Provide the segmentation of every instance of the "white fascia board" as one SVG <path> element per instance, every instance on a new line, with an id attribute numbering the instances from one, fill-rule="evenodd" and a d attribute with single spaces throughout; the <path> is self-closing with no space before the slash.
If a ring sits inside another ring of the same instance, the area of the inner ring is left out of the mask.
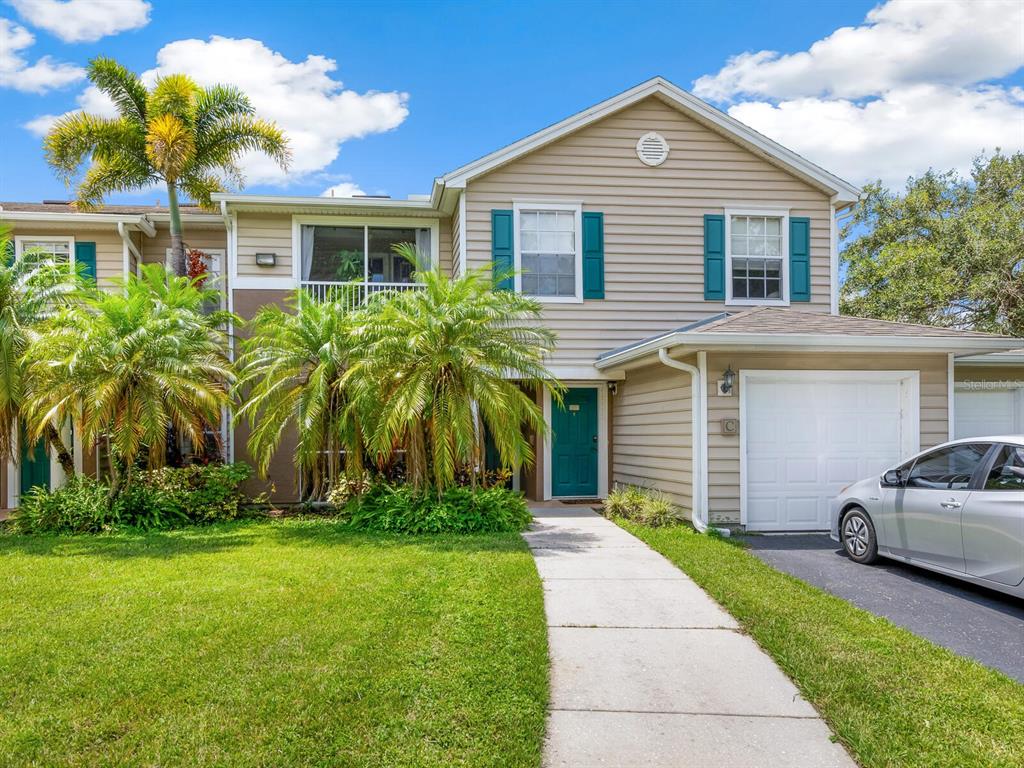
<path id="1" fill-rule="evenodd" d="M 64 212 L 14 211 L 5 211 L 0 208 L 0 221 L 50 222 L 61 223 L 97 224 L 124 224 L 137 227 L 145 231 L 147 227 L 153 227 L 144 215 L 133 214 L 129 215 L 119 214 Z"/>
<path id="2" fill-rule="evenodd" d="M 433 201 L 409 200 L 397 200 L 381 198 L 339 198 L 303 196 L 253 195 L 229 193 L 215 193 L 210 198 L 215 202 L 224 202 L 234 209 L 243 209 L 247 206 L 278 206 L 283 208 L 306 207 L 321 208 L 327 210 L 332 210 L 349 208 L 353 209 L 386 210 L 394 209 L 412 211 L 437 212 Z"/>
<path id="3" fill-rule="evenodd" d="M 1019 354 L 1010 354 L 988 355 L 961 357 L 956 360 L 956 366 L 1003 366 L 1024 365 L 1024 353 Z"/>
<path id="4" fill-rule="evenodd" d="M 182 212 L 181 217 L 184 224 L 207 224 L 220 226 L 224 223 L 220 213 L 192 213 Z M 166 212 L 147 213 L 145 217 L 152 221 L 162 223 L 167 223 L 170 219 L 170 214 Z"/>
<path id="5" fill-rule="evenodd" d="M 655 77 L 628 90 L 442 176 L 441 181 L 450 187 L 464 187 L 466 182 L 522 155 L 535 150 L 604 117 L 652 95 L 660 95 L 700 119 L 717 127 L 748 147 L 766 154 L 799 175 L 830 191 L 838 204 L 854 202 L 860 198 L 861 190 L 775 142 L 661 77 Z"/>
<path id="6" fill-rule="evenodd" d="M 1000 339 L 941 337 L 867 336 L 817 334 L 761 334 L 709 333 L 676 333 L 656 338 L 647 343 L 595 362 L 595 367 L 601 370 L 626 363 L 656 352 L 661 348 L 680 347 L 703 350 L 746 348 L 761 351 L 796 351 L 819 352 L 852 351 L 907 352 L 942 352 L 963 355 L 973 355 L 1017 349 L 1020 344 L 1020 339 Z"/>

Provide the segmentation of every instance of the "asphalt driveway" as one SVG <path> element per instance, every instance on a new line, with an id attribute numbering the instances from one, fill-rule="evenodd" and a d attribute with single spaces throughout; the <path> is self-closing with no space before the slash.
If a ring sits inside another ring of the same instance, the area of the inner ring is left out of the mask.
<path id="1" fill-rule="evenodd" d="M 839 546 L 825 534 L 743 536 L 753 553 L 772 566 L 806 581 L 957 653 L 999 670 L 1024 684 L 1024 602 L 999 593 L 970 585 L 915 567 L 883 559 L 871 566 L 858 565 L 847 558 Z"/>

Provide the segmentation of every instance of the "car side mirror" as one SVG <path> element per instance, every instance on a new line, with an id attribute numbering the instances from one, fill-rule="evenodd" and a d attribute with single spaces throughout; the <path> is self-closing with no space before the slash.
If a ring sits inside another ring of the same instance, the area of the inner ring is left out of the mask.
<path id="1" fill-rule="evenodd" d="M 882 478 L 882 484 L 889 487 L 900 487 L 903 483 L 903 474 L 901 470 L 897 469 L 893 469 L 885 472 Z"/>

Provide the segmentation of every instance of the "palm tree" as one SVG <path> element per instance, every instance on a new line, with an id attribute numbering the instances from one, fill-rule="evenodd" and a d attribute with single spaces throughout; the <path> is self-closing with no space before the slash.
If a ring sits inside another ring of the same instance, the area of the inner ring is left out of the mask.
<path id="1" fill-rule="evenodd" d="M 25 396 L 34 388 L 27 371 L 24 356 L 33 338 L 37 336 L 42 325 L 85 286 L 63 265 L 56 264 L 45 254 L 30 251 L 15 259 L 8 231 L 0 231 L 0 326 L 0 460 L 20 461 L 19 443 L 24 424 Z M 63 470 L 70 477 L 75 473 L 73 459 L 52 419 L 47 419 L 41 425 L 42 435 L 57 456 Z"/>
<path id="2" fill-rule="evenodd" d="M 218 85 L 203 89 L 186 75 L 169 75 L 158 79 L 149 91 L 137 75 L 112 59 L 99 57 L 90 61 L 87 72 L 90 81 L 113 101 L 119 115 L 112 119 L 79 111 L 59 119 L 45 138 L 46 160 L 68 185 L 88 160 L 90 166 L 78 184 L 76 205 L 81 211 L 95 208 L 111 193 L 138 190 L 162 181 L 166 185 L 170 215 L 171 244 L 176 274 L 184 277 L 186 269 L 178 195 L 180 190 L 199 205 L 211 208 L 211 194 L 244 184 L 238 161 L 245 152 L 262 152 L 287 170 L 291 156 L 287 139 L 276 124 L 257 118 L 248 97 L 235 87 Z"/>
<path id="3" fill-rule="evenodd" d="M 523 433 L 524 425 L 540 433 L 546 430 L 542 413 L 527 391 L 543 386 L 559 396 L 561 388 L 544 364 L 555 344 L 554 334 L 539 324 L 541 308 L 537 301 L 514 292 L 493 290 L 489 271 L 474 271 L 454 280 L 433 269 L 416 273 L 416 280 L 424 284 L 423 290 L 402 292 L 371 300 L 358 319 L 359 354 L 343 380 L 364 411 L 376 413 L 368 427 L 368 445 L 378 457 L 389 458 L 398 448 L 405 451 L 408 480 L 419 489 L 432 484 L 438 492 L 454 484 L 459 466 L 480 467 L 485 425 L 504 465 L 515 469 L 533 463 L 533 449 Z M 415 249 L 405 243 L 394 250 L 417 264 Z"/>
<path id="4" fill-rule="evenodd" d="M 218 292 L 197 287 L 197 280 L 167 275 L 162 265 L 150 264 L 120 283 L 121 292 L 98 291 L 83 301 L 62 308 L 47 324 L 25 354 L 31 377 L 39 383 L 30 394 L 27 405 L 29 422 L 38 433 L 40 425 L 52 420 L 61 423 L 70 418 L 83 444 L 92 445 L 104 440 L 112 478 L 111 497 L 115 497 L 143 456 L 153 468 L 164 462 L 169 423 L 195 444 L 204 443 L 204 430 L 220 420 L 222 408 L 229 404 L 229 388 L 234 378 L 228 355 L 227 321 L 238 319 L 223 311 L 206 311 Z"/>
<path id="5" fill-rule="evenodd" d="M 363 469 L 363 445 L 359 417 L 340 383 L 349 365 L 355 340 L 349 288 L 342 286 L 319 301 L 305 291 L 298 290 L 286 309 L 274 304 L 262 307 L 249 323 L 250 335 L 241 342 L 238 389 L 244 394 L 236 416 L 247 418 L 251 429 L 247 447 L 264 475 L 287 429 L 298 434 L 294 458 L 296 468 L 311 480 L 309 491 L 312 498 L 323 498 L 343 472 L 358 476 Z"/>

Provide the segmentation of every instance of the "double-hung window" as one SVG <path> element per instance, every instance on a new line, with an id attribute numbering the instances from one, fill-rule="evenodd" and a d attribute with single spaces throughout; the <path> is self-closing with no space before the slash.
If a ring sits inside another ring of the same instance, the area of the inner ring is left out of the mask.
<path id="1" fill-rule="evenodd" d="M 541 203 L 534 204 L 517 204 L 514 208 L 516 245 L 515 252 L 516 284 L 521 293 L 549 302 L 582 302 L 581 205 Z"/>
<path id="2" fill-rule="evenodd" d="M 788 212 L 748 210 L 748 211 L 726 211 L 727 242 L 727 303 L 740 304 L 789 304 L 788 278 Z"/>
<path id="3" fill-rule="evenodd" d="M 49 256 L 57 263 L 73 263 L 74 239 L 69 237 L 16 236 L 16 255 L 19 257 L 28 252 L 41 253 Z"/>

